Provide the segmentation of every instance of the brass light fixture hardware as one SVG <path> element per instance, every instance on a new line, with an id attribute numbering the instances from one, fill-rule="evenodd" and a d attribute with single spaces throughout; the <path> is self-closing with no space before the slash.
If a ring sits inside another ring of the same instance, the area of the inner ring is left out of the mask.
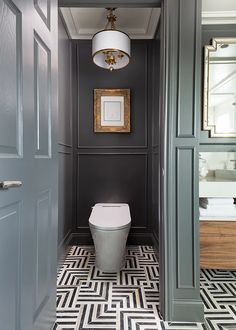
<path id="1" fill-rule="evenodd" d="M 98 32 L 93 36 L 92 43 L 92 54 L 94 63 L 100 67 L 107 69 L 111 72 L 114 70 L 123 68 L 129 63 L 130 59 L 130 40 L 129 36 L 125 33 L 116 29 L 115 23 L 117 18 L 114 14 L 115 8 L 107 8 L 107 23 L 104 30 Z"/>

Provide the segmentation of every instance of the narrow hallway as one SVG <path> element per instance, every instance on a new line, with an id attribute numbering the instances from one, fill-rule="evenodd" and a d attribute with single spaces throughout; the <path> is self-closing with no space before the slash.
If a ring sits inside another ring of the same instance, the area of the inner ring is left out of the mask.
<path id="1" fill-rule="evenodd" d="M 95 258 L 93 246 L 72 246 L 64 262 L 60 266 L 58 273 L 57 304 L 57 320 L 54 330 L 62 330 L 66 329 L 75 330 L 90 329 L 131 330 L 148 330 L 152 329 L 161 330 L 205 330 L 209 329 L 216 330 L 236 329 L 236 271 L 206 270 L 201 270 L 201 294 L 205 307 L 205 315 L 208 326 L 197 324 L 183 323 L 169 324 L 161 320 L 158 309 L 159 303 L 159 266 L 152 246 L 128 246 L 126 254 L 126 267 L 119 273 L 104 273 L 95 268 L 94 264 Z"/>

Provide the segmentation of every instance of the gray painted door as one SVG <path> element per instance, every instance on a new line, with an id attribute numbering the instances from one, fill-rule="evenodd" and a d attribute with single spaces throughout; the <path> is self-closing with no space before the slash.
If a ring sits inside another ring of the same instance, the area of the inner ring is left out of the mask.
<path id="1" fill-rule="evenodd" d="M 22 187 L 0 190 L 0 322 L 5 330 L 49 330 L 55 320 L 56 264 L 57 210 L 57 150 L 56 145 L 57 123 L 57 5 L 55 0 L 0 0 L 0 181 L 7 180 L 17 180 L 22 181 Z"/>

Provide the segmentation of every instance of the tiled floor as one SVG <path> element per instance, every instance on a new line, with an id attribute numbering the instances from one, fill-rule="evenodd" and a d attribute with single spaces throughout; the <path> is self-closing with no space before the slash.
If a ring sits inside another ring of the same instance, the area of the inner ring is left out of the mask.
<path id="1" fill-rule="evenodd" d="M 236 330 L 236 272 L 206 270 L 201 272 L 201 287 L 202 296 L 205 306 L 207 325 L 177 323 L 179 324 L 167 324 L 160 319 L 158 310 L 159 300 L 159 279 L 158 264 L 152 246 L 131 246 L 127 248 L 126 265 L 120 273 L 103 273 L 96 269 L 94 265 L 95 258 L 93 246 L 72 246 L 65 261 L 61 266 L 58 275 L 57 306 L 57 320 L 54 330 L 93 330 L 97 329 L 122 330 L 167 330 L 171 329 L 180 330 L 206 329 L 217 330 Z"/>

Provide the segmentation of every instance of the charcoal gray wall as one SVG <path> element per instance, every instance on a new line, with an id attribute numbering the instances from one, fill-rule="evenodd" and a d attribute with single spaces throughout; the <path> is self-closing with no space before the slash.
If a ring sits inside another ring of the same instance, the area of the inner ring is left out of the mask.
<path id="1" fill-rule="evenodd" d="M 157 37 L 157 40 L 154 40 L 153 43 L 151 61 L 152 65 L 151 74 L 151 89 L 152 93 L 151 97 L 152 103 L 151 110 L 152 108 L 152 124 L 151 128 L 152 132 L 151 148 L 152 152 L 152 166 L 151 183 L 152 195 L 151 218 L 153 238 L 155 244 L 158 249 L 158 240 L 160 222 L 160 179 L 160 148 L 159 144 L 160 138 L 160 125 L 159 96 L 160 92 L 159 90 L 160 68 L 160 41 Z"/>
<path id="2" fill-rule="evenodd" d="M 72 177 L 73 173 L 72 169 L 73 164 L 72 139 L 72 111 L 71 80 L 71 44 L 69 40 L 62 21 L 59 15 L 59 26 L 58 61 L 58 77 L 59 99 L 58 98 L 59 105 L 59 130 L 58 141 L 59 163 L 59 192 L 58 237 L 59 254 L 60 256 L 63 252 L 70 235 L 72 226 L 72 221 L 73 185 Z"/>
<path id="3" fill-rule="evenodd" d="M 235 151 L 236 149 L 235 144 L 236 146 L 236 138 L 209 138 L 209 132 L 201 130 L 200 139 L 200 151 Z M 202 25 L 202 48 L 203 50 L 205 45 L 210 45 L 212 38 L 223 37 L 236 37 L 236 24 L 232 25 Z M 201 128 L 202 126 L 202 116 L 201 118 Z M 202 78 L 204 73 L 202 70 Z"/>
<path id="4" fill-rule="evenodd" d="M 153 223 L 152 219 L 152 149 L 153 141 L 152 134 L 153 86 L 153 41 L 132 41 L 132 57 L 131 62 L 125 69 L 116 71 L 111 73 L 94 65 L 91 56 L 91 41 L 73 41 L 73 66 L 78 75 L 78 87 L 73 89 L 74 111 L 74 122 L 76 150 L 77 176 L 76 180 L 77 190 L 76 219 L 73 230 L 74 242 L 87 244 L 92 243 L 88 224 L 88 220 L 93 204 L 101 202 L 127 202 L 130 206 L 132 218 L 132 227 L 128 243 L 143 244 L 152 244 Z M 93 133 L 93 92 L 94 88 L 131 88 L 131 133 Z M 159 157 L 156 153 L 155 163 Z"/>

